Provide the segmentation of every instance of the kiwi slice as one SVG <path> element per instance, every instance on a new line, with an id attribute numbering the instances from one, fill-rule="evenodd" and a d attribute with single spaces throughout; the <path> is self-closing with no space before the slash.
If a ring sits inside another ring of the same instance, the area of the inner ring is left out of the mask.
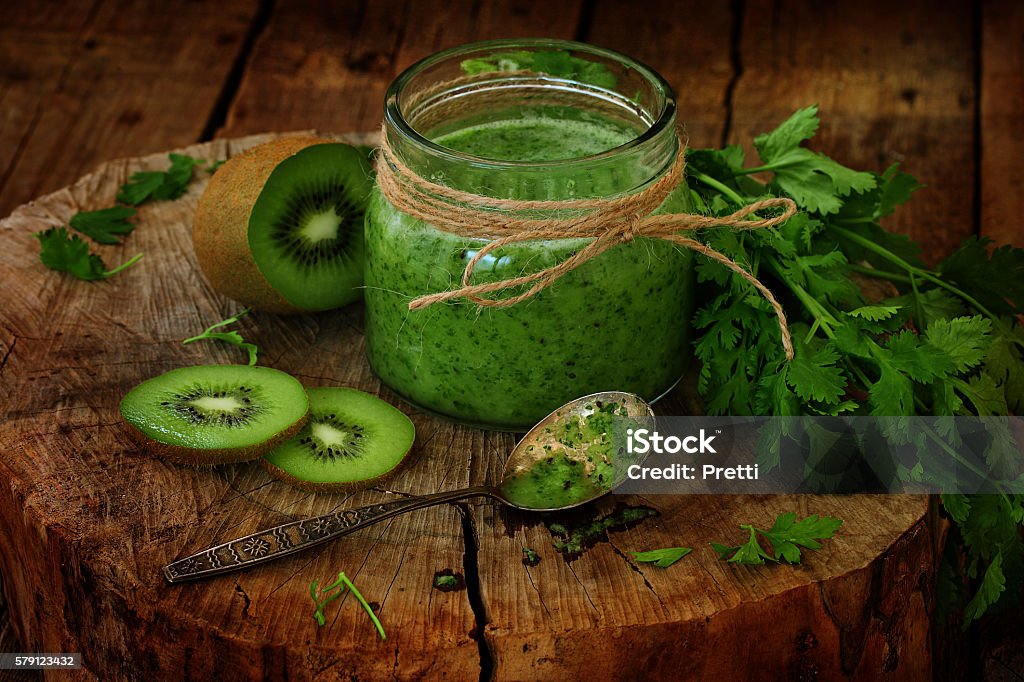
<path id="1" fill-rule="evenodd" d="M 130 391 L 121 401 L 120 411 L 133 436 L 157 454 L 171 461 L 196 465 L 211 465 L 256 459 L 300 430 L 305 423 L 309 404 L 304 388 L 296 379 L 285 373 L 271 368 L 245 365 L 207 365 L 175 369 L 143 382 Z"/>
<path id="2" fill-rule="evenodd" d="M 364 255 L 363 232 L 364 213 L 372 185 L 370 165 L 365 154 L 352 146 L 338 143 L 310 146 L 285 159 L 272 171 L 252 209 L 248 225 L 248 244 L 257 267 L 270 286 L 295 307 L 309 311 L 325 310 L 346 305 L 361 297 Z"/>
<path id="3" fill-rule="evenodd" d="M 407 416 L 390 404 L 372 395 L 351 388 L 309 388 L 310 416 L 305 427 L 297 434 L 266 455 L 263 464 L 272 475 L 303 489 L 315 491 L 333 491 L 365 487 L 395 472 L 412 447 L 415 434 L 414 426 Z"/>

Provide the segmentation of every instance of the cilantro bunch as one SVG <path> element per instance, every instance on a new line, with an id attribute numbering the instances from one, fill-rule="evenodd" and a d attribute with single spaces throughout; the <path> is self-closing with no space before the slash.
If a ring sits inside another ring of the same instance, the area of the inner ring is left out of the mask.
<path id="1" fill-rule="evenodd" d="M 747 231 L 708 230 L 702 237 L 712 247 L 735 260 L 768 285 L 784 305 L 794 337 L 795 358 L 787 364 L 772 309 L 745 280 L 712 260 L 698 258 L 698 281 L 708 286 L 707 303 L 696 312 L 696 354 L 701 363 L 699 387 L 711 415 L 868 415 L 898 418 L 882 422 L 892 443 L 941 448 L 957 461 L 958 435 L 952 421 L 937 420 L 935 428 L 913 431 L 900 416 L 996 416 L 1019 412 L 1024 402 L 1024 335 L 1019 320 L 1024 304 L 1024 250 L 1003 246 L 993 250 L 985 239 L 971 238 L 934 268 L 923 263 L 919 244 L 882 228 L 879 222 L 911 198 L 920 183 L 894 165 L 881 173 L 855 171 L 803 146 L 820 125 L 816 106 L 797 111 L 776 129 L 753 140 L 760 163 L 748 165 L 739 146 L 688 152 L 688 192 L 697 211 L 724 216 L 747 204 L 773 196 L 790 196 L 803 211 L 780 227 Z M 943 495 L 946 511 L 957 525 L 964 551 L 943 576 L 947 585 L 965 585 L 973 595 L 963 611 L 968 622 L 1024 584 L 1023 495 Z M 1010 476 L 1010 435 L 994 428 L 985 455 L 989 468 Z M 911 461 L 899 471 L 906 479 L 941 481 L 948 472 L 930 471 Z M 883 296 L 865 296 L 867 289 L 882 289 Z"/>

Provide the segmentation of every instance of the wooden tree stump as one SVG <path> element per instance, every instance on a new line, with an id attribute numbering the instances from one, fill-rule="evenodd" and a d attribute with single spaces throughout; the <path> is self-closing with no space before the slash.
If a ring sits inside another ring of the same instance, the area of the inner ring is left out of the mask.
<path id="1" fill-rule="evenodd" d="M 116 406 L 125 392 L 144 379 L 180 365 L 245 361 L 241 350 L 214 343 L 179 343 L 240 308 L 212 292 L 196 267 L 189 237 L 192 213 L 207 176 L 201 169 L 181 200 L 144 205 L 126 245 L 101 249 L 109 267 L 143 250 L 141 263 L 106 282 L 88 283 L 43 268 L 32 233 L 67 221 L 74 212 L 112 206 L 118 186 L 135 170 L 166 168 L 165 154 L 106 164 L 73 185 L 22 207 L 1 223 L 0 277 L 6 293 L 0 312 L 0 395 L 5 413 L 0 429 L 0 568 L 15 630 L 26 652 L 82 652 L 85 677 L 151 679 L 209 678 L 400 679 L 572 679 L 584 673 L 596 679 L 858 678 L 930 679 L 931 540 L 926 526 L 927 498 L 914 496 L 798 497 L 616 497 L 567 519 L 570 525 L 622 506 L 650 505 L 661 515 L 616 532 L 570 561 L 553 551 L 547 518 L 515 513 L 483 503 L 442 506 L 413 513 L 325 546 L 260 568 L 188 585 L 167 585 L 160 566 L 210 544 L 310 514 L 494 480 L 515 439 L 435 420 L 400 403 L 371 373 L 364 357 L 361 306 L 312 316 L 281 317 L 256 313 L 241 320 L 242 333 L 262 348 L 261 362 L 294 374 L 306 385 L 349 385 L 379 394 L 408 411 L 417 426 L 416 462 L 384 487 L 347 495 L 307 495 L 272 479 L 253 463 L 201 471 L 167 464 L 139 451 L 121 427 Z M 719 561 L 706 543 L 741 539 L 740 523 L 768 524 L 781 511 L 838 515 L 846 521 L 838 536 L 797 566 L 740 567 Z M 375 607 L 389 635 L 383 642 L 353 598 L 334 601 L 322 629 L 313 620 L 308 584 L 332 579 L 342 569 Z M 634 562 L 628 551 L 680 545 L 695 547 L 694 554 L 666 570 Z M 206 159 L 222 159 L 271 137 L 265 135 L 196 145 L 182 151 Z M 464 575 L 467 588 L 447 593 L 432 588 L 439 570 Z M 688 409 L 681 393 L 659 407 L 666 414 Z M 524 548 L 536 549 L 542 560 L 533 567 L 522 562 Z"/>

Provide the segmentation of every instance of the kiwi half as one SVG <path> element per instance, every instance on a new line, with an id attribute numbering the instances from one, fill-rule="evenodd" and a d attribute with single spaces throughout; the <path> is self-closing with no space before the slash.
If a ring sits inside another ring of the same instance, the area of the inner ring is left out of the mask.
<path id="1" fill-rule="evenodd" d="M 408 417 L 392 405 L 372 395 L 351 388 L 312 388 L 307 390 L 310 401 L 310 419 L 301 431 L 265 456 L 262 464 L 274 476 L 303 489 L 314 491 L 335 491 L 365 487 L 395 473 L 414 443 L 415 429 Z"/>
<path id="2" fill-rule="evenodd" d="M 303 136 L 277 139 L 254 148 L 224 164 L 211 179 L 198 204 L 193 224 L 193 245 L 202 270 L 217 291 L 254 308 L 274 312 L 320 311 L 343 306 L 360 298 L 363 273 L 363 219 L 372 183 L 372 171 L 366 153 L 349 145 L 322 138 Z"/>
<path id="3" fill-rule="evenodd" d="M 245 365 L 207 365 L 175 369 L 143 382 L 130 391 L 121 401 L 120 410 L 131 434 L 147 448 L 168 460 L 195 465 L 212 465 L 256 459 L 299 431 L 305 425 L 309 403 L 303 386 L 288 374 L 271 368 Z"/>

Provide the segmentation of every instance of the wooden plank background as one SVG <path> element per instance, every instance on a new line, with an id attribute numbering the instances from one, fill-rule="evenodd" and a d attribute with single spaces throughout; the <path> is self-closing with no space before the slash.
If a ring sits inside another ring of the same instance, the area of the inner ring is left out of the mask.
<path id="1" fill-rule="evenodd" d="M 854 167 L 880 169 L 896 161 L 928 186 L 889 225 L 922 241 L 929 259 L 939 258 L 970 234 L 1024 246 L 1019 220 L 1024 208 L 1024 4 L 1010 0 L 983 2 L 756 0 L 713 2 L 651 0 L 643 3 L 592 0 L 484 2 L 480 1 L 347 0 L 320 3 L 259 0 L 222 0 L 218 2 L 100 0 L 70 3 L 48 0 L 34 3 L 0 2 L 0 217 L 36 196 L 63 187 L 104 160 L 149 153 L 218 137 L 311 128 L 327 131 L 370 130 L 379 123 L 383 91 L 394 76 L 414 61 L 437 50 L 473 40 L 522 36 L 573 38 L 617 49 L 653 65 L 675 86 L 692 147 L 745 143 L 798 107 L 818 102 L 824 123 L 814 147 Z M 0 602 L 0 651 L 18 650 L 5 625 L 4 608 Z"/>

